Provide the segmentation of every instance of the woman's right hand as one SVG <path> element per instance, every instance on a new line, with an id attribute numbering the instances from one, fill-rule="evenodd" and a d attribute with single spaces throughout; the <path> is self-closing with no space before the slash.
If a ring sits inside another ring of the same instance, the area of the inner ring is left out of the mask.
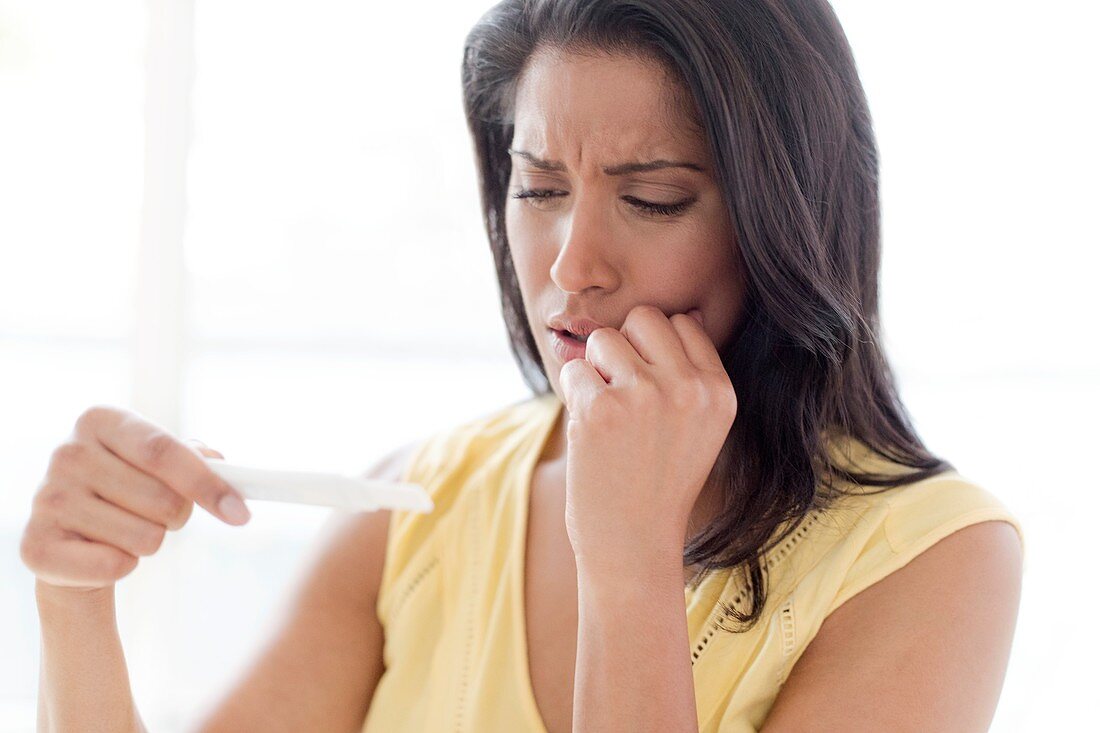
<path id="1" fill-rule="evenodd" d="M 160 548 L 167 530 L 179 530 L 188 521 L 195 502 L 227 523 L 241 526 L 251 517 L 240 495 L 208 467 L 201 456 L 224 457 L 195 440 L 193 446 L 181 441 L 162 428 L 125 409 L 109 406 L 93 406 L 80 414 L 70 438 L 53 450 L 46 474 L 33 498 L 31 515 L 24 531 L 20 548 L 21 559 L 41 583 L 80 591 L 108 588 L 135 569 L 141 556 L 152 555 Z"/>

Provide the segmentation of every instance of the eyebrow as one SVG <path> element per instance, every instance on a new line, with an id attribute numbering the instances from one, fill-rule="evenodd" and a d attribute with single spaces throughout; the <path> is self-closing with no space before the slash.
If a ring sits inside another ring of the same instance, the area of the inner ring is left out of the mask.
<path id="1" fill-rule="evenodd" d="M 669 168 L 685 168 L 705 173 L 705 168 L 692 162 L 658 159 L 654 161 L 626 163 L 602 168 L 606 175 L 616 176 Z M 508 148 L 509 153 L 523 158 L 536 168 L 547 171 L 565 171 L 565 166 L 561 162 L 544 160 L 528 152 Z"/>

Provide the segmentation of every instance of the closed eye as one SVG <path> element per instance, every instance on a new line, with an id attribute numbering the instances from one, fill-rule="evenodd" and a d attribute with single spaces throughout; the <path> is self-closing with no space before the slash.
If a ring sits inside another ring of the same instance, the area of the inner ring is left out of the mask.
<path id="1" fill-rule="evenodd" d="M 623 200 L 644 211 L 655 214 L 666 216 L 674 216 L 683 213 L 697 200 L 693 197 L 682 201 L 669 204 L 650 202 L 629 195 L 621 197 Z"/>
<path id="2" fill-rule="evenodd" d="M 548 189 L 522 189 L 513 194 L 512 198 L 519 199 L 545 199 L 553 197 L 566 195 L 567 192 Z"/>
<path id="3" fill-rule="evenodd" d="M 648 201 L 629 195 L 625 195 L 620 198 L 645 214 L 660 216 L 674 216 L 684 213 L 697 199 L 693 197 L 681 201 L 668 204 Z M 536 206 L 540 203 L 549 199 L 568 195 L 566 191 L 550 189 L 521 189 L 511 196 L 516 199 L 523 199 Z"/>

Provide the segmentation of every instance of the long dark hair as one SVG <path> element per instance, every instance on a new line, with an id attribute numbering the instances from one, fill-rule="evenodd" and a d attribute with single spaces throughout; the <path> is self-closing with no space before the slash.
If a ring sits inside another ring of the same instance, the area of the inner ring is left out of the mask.
<path id="1" fill-rule="evenodd" d="M 702 564 L 696 582 L 709 570 L 741 567 L 747 574 L 747 612 L 724 603 L 726 613 L 746 630 L 756 623 L 766 603 L 767 552 L 780 544 L 810 512 L 825 509 L 848 489 L 896 488 L 955 468 L 929 452 L 913 429 L 880 341 L 878 307 L 880 248 L 878 156 L 868 107 L 849 44 L 826 0 L 504 0 L 488 11 L 467 35 L 462 68 L 465 113 L 475 146 L 484 219 L 498 275 L 503 313 L 513 353 L 528 385 L 539 396 L 551 390 L 526 316 L 505 230 L 505 201 L 512 166 L 507 150 L 513 136 L 515 83 L 536 47 L 632 54 L 659 60 L 690 94 L 709 145 L 746 274 L 745 318 L 721 355 L 738 397 L 738 415 L 709 478 L 723 487 L 724 511 L 685 546 L 684 565 Z M 837 458 L 842 441 L 853 439 L 898 470 L 867 471 Z"/>

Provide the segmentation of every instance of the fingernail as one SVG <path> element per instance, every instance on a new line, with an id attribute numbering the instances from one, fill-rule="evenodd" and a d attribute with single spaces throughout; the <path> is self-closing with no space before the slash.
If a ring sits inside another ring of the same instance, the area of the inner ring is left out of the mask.
<path id="1" fill-rule="evenodd" d="M 228 493 L 223 496 L 218 504 L 218 510 L 221 515 L 232 524 L 245 524 L 250 518 L 250 513 L 242 500 L 234 494 Z"/>
<path id="2" fill-rule="evenodd" d="M 693 309 L 688 313 L 692 316 L 702 325 L 703 323 L 703 319 L 701 311 L 698 309 Z"/>

